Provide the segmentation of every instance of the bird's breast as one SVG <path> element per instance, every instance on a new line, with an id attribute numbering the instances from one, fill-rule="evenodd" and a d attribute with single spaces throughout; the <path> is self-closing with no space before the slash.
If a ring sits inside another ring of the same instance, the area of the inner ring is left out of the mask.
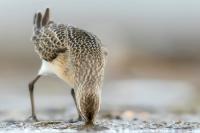
<path id="1" fill-rule="evenodd" d="M 74 73 L 72 68 L 71 65 L 69 58 L 64 54 L 59 54 L 61 55 L 57 55 L 59 56 L 51 62 L 49 64 L 51 68 L 57 76 L 66 82 L 70 87 L 74 87 Z"/>

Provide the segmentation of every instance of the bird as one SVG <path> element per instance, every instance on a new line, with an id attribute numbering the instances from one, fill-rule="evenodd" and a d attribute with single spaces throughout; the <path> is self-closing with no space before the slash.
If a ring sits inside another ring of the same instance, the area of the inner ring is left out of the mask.
<path id="1" fill-rule="evenodd" d="M 41 66 L 36 76 L 29 84 L 29 89 L 32 113 L 28 120 L 38 121 L 35 110 L 34 99 L 34 86 L 37 81 L 43 76 L 47 76 L 53 74 L 62 80 L 71 87 L 71 94 L 75 103 L 77 111 L 79 115 L 78 120 L 82 120 L 85 121 L 85 125 L 94 125 L 96 118 L 101 106 L 101 100 L 102 86 L 104 77 L 107 54 L 108 54 L 107 49 L 102 44 L 100 40 L 97 36 L 92 33 L 74 26 L 68 24 L 64 24 L 56 23 L 50 19 L 50 9 L 46 8 L 44 15 L 40 12 L 36 12 L 33 18 L 33 28 L 32 43 L 36 52 L 39 56 L 41 60 Z"/>

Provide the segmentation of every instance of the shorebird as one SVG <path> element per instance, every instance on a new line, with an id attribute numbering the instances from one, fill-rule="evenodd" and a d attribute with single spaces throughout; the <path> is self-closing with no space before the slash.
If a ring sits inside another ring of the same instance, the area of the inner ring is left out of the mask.
<path id="1" fill-rule="evenodd" d="M 49 13 L 51 9 L 47 8 L 43 16 L 41 12 L 35 13 L 33 23 L 34 27 L 33 32 L 32 41 L 34 45 L 36 53 L 40 56 L 42 62 L 41 66 L 37 75 L 29 84 L 30 99 L 31 101 L 32 114 L 30 118 L 34 121 L 38 121 L 35 111 L 33 90 L 34 92 L 34 85 L 38 80 L 41 77 L 45 75 L 53 74 L 57 75 L 60 79 L 64 80 L 71 88 L 71 94 L 74 100 L 77 110 L 79 114 L 79 120 L 81 119 L 85 121 L 86 125 L 93 125 L 95 121 L 96 116 L 100 109 L 101 101 L 102 84 L 104 75 L 105 63 L 107 54 L 107 50 L 106 50 L 97 36 L 85 30 L 69 25 L 62 24 L 58 24 L 53 21 L 49 20 L 50 16 Z"/>

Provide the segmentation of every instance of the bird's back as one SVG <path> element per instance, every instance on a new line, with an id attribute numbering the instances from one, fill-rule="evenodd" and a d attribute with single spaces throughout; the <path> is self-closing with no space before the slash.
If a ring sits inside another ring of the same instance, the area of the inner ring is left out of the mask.
<path id="1" fill-rule="evenodd" d="M 35 49 L 36 51 L 42 59 L 48 61 L 48 62 L 52 62 L 58 58 L 58 57 L 64 53 L 68 57 L 66 58 L 70 58 L 70 62 L 69 63 L 74 66 L 74 71 L 77 68 L 85 69 L 94 68 L 98 66 L 102 66 L 104 61 L 104 55 L 101 43 L 99 39 L 94 35 L 91 33 L 81 29 L 75 27 L 62 24 L 56 24 L 52 22 L 47 25 L 43 27 L 33 35 L 32 39 L 34 43 Z"/>
<path id="2" fill-rule="evenodd" d="M 104 55 L 100 40 L 94 35 L 84 30 L 79 29 L 71 26 L 69 26 L 68 29 L 68 43 L 70 47 L 70 53 L 72 64 L 74 65 L 75 73 L 75 79 L 78 81 L 74 82 L 78 85 L 83 85 L 88 81 L 93 81 L 91 82 L 95 83 L 95 78 L 97 81 L 99 75 L 104 67 Z"/>

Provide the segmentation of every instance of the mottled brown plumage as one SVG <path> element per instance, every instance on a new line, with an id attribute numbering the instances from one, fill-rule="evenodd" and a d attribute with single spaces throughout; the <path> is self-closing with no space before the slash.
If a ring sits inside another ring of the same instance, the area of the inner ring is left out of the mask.
<path id="1" fill-rule="evenodd" d="M 35 15 L 34 20 L 34 33 L 32 39 L 36 51 L 42 60 L 44 60 L 50 69 L 59 77 L 75 89 L 75 95 L 77 106 L 81 116 L 85 119 L 86 123 L 93 123 L 96 116 L 100 108 L 101 98 L 101 89 L 104 72 L 106 52 L 102 45 L 100 40 L 96 36 L 91 33 L 73 26 L 61 24 L 57 24 L 52 21 L 49 21 L 49 9 L 47 8 L 43 17 L 40 12 Z"/>

